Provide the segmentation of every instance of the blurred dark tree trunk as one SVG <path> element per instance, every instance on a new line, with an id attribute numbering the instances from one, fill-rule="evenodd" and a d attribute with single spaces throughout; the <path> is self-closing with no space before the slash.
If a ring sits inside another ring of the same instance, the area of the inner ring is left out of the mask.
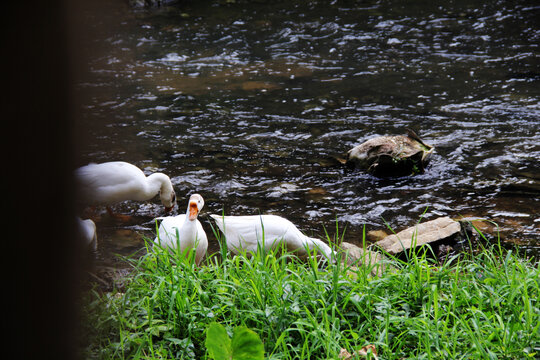
<path id="1" fill-rule="evenodd" d="M 77 8 L 81 1 L 26 1 L 12 2 L 3 9 L 3 90 L 2 103 L 4 161 L 3 166 L 4 188 L 8 201 L 4 203 L 4 247 L 4 256 L 7 269 L 3 293 L 8 299 L 9 326 L 5 326 L 11 341 L 5 343 L 17 359 L 78 359 L 77 338 L 79 329 L 77 300 L 80 293 L 79 286 L 83 270 L 80 266 L 81 245 L 75 240 L 74 186 L 71 176 L 77 153 L 73 136 L 74 126 L 77 116 L 73 88 L 77 67 L 75 63 L 82 60 L 76 54 L 77 31 L 81 32 Z"/>

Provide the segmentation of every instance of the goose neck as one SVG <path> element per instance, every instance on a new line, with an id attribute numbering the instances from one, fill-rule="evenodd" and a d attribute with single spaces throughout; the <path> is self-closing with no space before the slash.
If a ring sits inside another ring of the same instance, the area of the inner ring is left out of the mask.
<path id="1" fill-rule="evenodd" d="M 153 173 L 147 177 L 146 186 L 146 190 L 149 195 L 156 195 L 159 191 L 164 192 L 169 190 L 167 185 L 171 183 L 168 176 L 162 173 Z"/>

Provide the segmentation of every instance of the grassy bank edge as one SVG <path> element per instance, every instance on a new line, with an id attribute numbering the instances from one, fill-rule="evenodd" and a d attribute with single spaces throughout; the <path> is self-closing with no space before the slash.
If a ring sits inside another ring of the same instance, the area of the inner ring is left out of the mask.
<path id="1" fill-rule="evenodd" d="M 539 263 L 524 259 L 514 251 L 506 251 L 498 243 L 478 251 L 450 257 L 440 264 L 432 258 L 429 247 L 410 253 L 406 262 L 391 256 L 380 272 L 361 266 L 348 266 L 339 261 L 327 264 L 318 262 L 315 257 L 301 260 L 282 249 L 269 252 L 261 251 L 248 258 L 247 254 L 232 257 L 226 250 L 218 233 L 221 251 L 208 257 L 204 265 L 196 268 L 191 255 L 148 250 L 148 254 L 136 260 L 130 260 L 135 270 L 125 292 L 101 293 L 90 291 L 85 297 L 83 330 L 85 358 L 136 359 L 208 358 L 204 344 L 207 326 L 214 321 L 223 324 L 231 334 L 234 327 L 245 326 L 256 332 L 264 342 L 266 359 L 337 359 L 341 348 L 351 353 L 367 345 L 374 345 L 380 359 L 422 358 L 431 359 L 456 359 L 469 358 L 518 359 L 539 357 L 540 351 Z"/>

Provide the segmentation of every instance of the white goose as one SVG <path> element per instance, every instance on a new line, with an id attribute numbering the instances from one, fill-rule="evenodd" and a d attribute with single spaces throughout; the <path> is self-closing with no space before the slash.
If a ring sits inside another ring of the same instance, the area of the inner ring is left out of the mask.
<path id="1" fill-rule="evenodd" d="M 192 194 L 189 200 L 186 214 L 168 217 L 158 218 L 162 220 L 158 228 L 158 234 L 154 240 L 155 244 L 159 244 L 163 247 L 176 248 L 179 243 L 180 249 L 183 253 L 186 249 L 192 248 L 196 248 L 195 259 L 197 265 L 199 264 L 206 253 L 208 246 L 208 242 L 206 234 L 200 222 L 197 217 L 204 205 L 204 201 L 201 195 L 197 194 Z"/>
<path id="2" fill-rule="evenodd" d="M 81 200 L 85 205 L 109 205 L 127 200 L 144 201 L 150 200 L 159 193 L 162 203 L 165 207 L 166 212 L 170 211 L 174 206 L 176 202 L 176 196 L 171 182 L 169 177 L 162 173 L 153 173 L 147 177 L 138 167 L 126 162 L 117 161 L 98 164 L 94 163 L 76 169 L 75 175 L 79 188 Z M 111 210 L 108 206 L 107 210 L 112 214 Z"/>
<path id="3" fill-rule="evenodd" d="M 225 236 L 228 249 L 237 254 L 241 251 L 253 252 L 257 251 L 259 244 L 263 245 L 263 231 L 264 233 L 264 247 L 268 250 L 277 246 L 283 241 L 289 251 L 293 251 L 300 256 L 307 256 L 306 247 L 312 251 L 317 250 L 325 256 L 328 260 L 332 259 L 334 253 L 328 245 L 319 239 L 309 237 L 305 235 L 290 221 L 282 217 L 274 215 L 228 216 L 210 215 L 214 220 L 219 228 Z"/>
<path id="4" fill-rule="evenodd" d="M 93 251 L 97 251 L 97 232 L 95 223 L 91 219 L 87 219 L 83 220 L 79 217 L 77 217 L 78 233 L 80 237 L 89 248 Z"/>

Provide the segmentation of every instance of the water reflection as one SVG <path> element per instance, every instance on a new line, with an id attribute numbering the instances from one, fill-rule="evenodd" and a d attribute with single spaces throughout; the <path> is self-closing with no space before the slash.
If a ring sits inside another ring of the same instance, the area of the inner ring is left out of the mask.
<path id="1" fill-rule="evenodd" d="M 347 241 L 360 241 L 364 224 L 369 229 L 385 229 L 384 220 L 397 230 L 414 224 L 424 212 L 426 220 L 445 215 L 486 217 L 500 223 L 507 239 L 514 239 L 531 252 L 538 251 L 539 235 L 537 160 L 540 156 L 538 63 L 540 31 L 534 19 L 540 8 L 527 1 L 482 3 L 458 2 L 400 2 L 396 1 L 275 3 L 229 4 L 205 1 L 150 10 L 134 10 L 118 6 L 92 19 L 96 34 L 95 41 L 104 50 L 89 57 L 88 75 L 77 88 L 85 100 L 81 129 L 91 140 L 82 150 L 82 162 L 120 160 L 133 162 L 147 171 L 161 171 L 170 175 L 178 195 L 180 212 L 190 193 L 202 193 L 207 204 L 201 220 L 208 225 L 204 213 L 225 212 L 230 215 L 268 213 L 285 215 L 307 233 L 322 236 L 326 227 L 332 234 L 336 222 L 347 231 Z M 378 179 L 358 171 L 345 170 L 336 159 L 354 146 L 374 136 L 402 134 L 407 126 L 437 148 L 427 172 L 414 178 Z M 111 243 L 118 229 L 133 227 L 151 237 L 154 217 L 162 214 L 154 204 L 121 204 L 122 208 L 135 214 L 138 222 L 124 226 L 105 221 L 97 226 L 104 244 Z"/>

